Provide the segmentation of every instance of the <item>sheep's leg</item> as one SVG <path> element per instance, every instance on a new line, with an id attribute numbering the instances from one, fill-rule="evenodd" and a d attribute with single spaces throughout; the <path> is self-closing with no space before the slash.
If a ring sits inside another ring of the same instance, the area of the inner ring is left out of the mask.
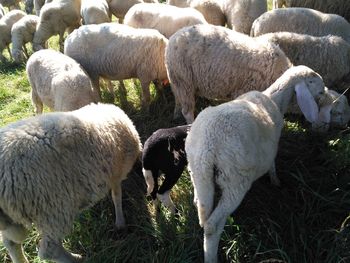
<path id="1" fill-rule="evenodd" d="M 268 173 L 269 173 L 271 183 L 276 186 L 280 186 L 281 184 L 279 178 L 277 176 L 275 166 L 275 162 L 273 162 L 273 163 Z"/>
<path id="2" fill-rule="evenodd" d="M 7 46 L 7 49 L 11 59 L 13 59 L 11 51 L 9 46 Z"/>
<path id="3" fill-rule="evenodd" d="M 29 263 L 25 256 L 23 250 L 22 244 L 28 234 L 27 230 L 21 225 L 13 224 L 9 218 L 0 210 L 0 228 L 2 231 L 2 237 L 4 246 L 6 247 L 13 262 L 16 263 Z"/>
<path id="4" fill-rule="evenodd" d="M 35 113 L 37 114 L 41 114 L 43 111 L 43 104 L 41 100 L 35 91 L 35 87 L 32 87 L 32 101 L 34 105 L 35 109 Z"/>
<path id="5" fill-rule="evenodd" d="M 149 89 L 150 81 L 147 81 L 141 80 L 142 94 L 142 108 L 148 111 L 150 102 L 150 91 Z"/>
<path id="6" fill-rule="evenodd" d="M 125 87 L 124 82 L 125 81 L 121 80 L 119 82 L 119 95 L 120 101 L 122 105 L 122 106 L 127 104 L 127 91 Z"/>
<path id="7" fill-rule="evenodd" d="M 59 33 L 59 49 L 61 53 L 64 53 L 64 32 L 65 31 Z"/>
<path id="8" fill-rule="evenodd" d="M 187 124 L 191 124 L 194 120 L 194 102 L 192 105 L 192 102 L 188 104 L 186 103 L 188 105 L 182 105 L 182 113 L 184 117 L 186 120 Z"/>
<path id="9" fill-rule="evenodd" d="M 174 214 L 176 212 L 176 208 L 170 196 L 170 191 L 172 188 L 176 183 L 181 175 L 181 173 L 182 172 L 178 171 L 175 173 L 169 173 L 165 175 L 165 179 L 158 191 L 158 195 L 157 196 L 160 201 Z"/>
<path id="10" fill-rule="evenodd" d="M 46 260 L 51 260 L 60 263 L 75 263 L 82 262 L 82 258 L 80 255 L 76 254 L 70 253 L 66 250 L 64 248 L 62 245 L 61 241 L 57 241 L 45 235 L 39 243 L 39 253 L 38 253 L 40 258 Z"/>
<path id="11" fill-rule="evenodd" d="M 112 197 L 115 209 L 115 214 L 116 218 L 115 223 L 117 229 L 120 229 L 125 228 L 125 220 L 122 209 L 122 193 L 121 182 L 117 181 L 118 182 L 115 182 L 113 187 L 112 188 Z"/>
<path id="12" fill-rule="evenodd" d="M 100 85 L 99 76 L 90 76 L 92 83 L 93 86 L 97 94 L 99 101 L 101 101 L 101 94 Z"/>
<path id="13" fill-rule="evenodd" d="M 27 60 L 29 57 L 28 51 L 25 44 L 23 46 L 23 50 Z"/>
<path id="14" fill-rule="evenodd" d="M 217 252 L 221 234 L 224 228 L 225 223 L 228 216 L 233 213 L 240 204 L 249 188 L 242 184 L 237 191 L 225 185 L 225 187 L 221 187 L 222 193 L 221 197 L 217 205 L 211 214 L 206 222 L 204 222 L 204 254 L 205 262 L 217 262 Z"/>

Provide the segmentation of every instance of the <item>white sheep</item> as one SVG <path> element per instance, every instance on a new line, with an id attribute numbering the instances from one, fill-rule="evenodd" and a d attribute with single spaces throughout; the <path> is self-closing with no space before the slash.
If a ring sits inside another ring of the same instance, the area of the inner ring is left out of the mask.
<path id="1" fill-rule="evenodd" d="M 267 11 L 267 0 L 223 0 L 222 5 L 222 10 L 226 17 L 228 27 L 236 31 L 250 35 L 249 34 L 254 20 Z"/>
<path id="2" fill-rule="evenodd" d="M 108 4 L 106 0 L 82 0 L 81 6 L 81 10 L 82 24 L 86 25 L 87 24 L 97 24 L 111 22 L 111 13 L 109 10 Z"/>
<path id="3" fill-rule="evenodd" d="M 142 103 L 144 107 L 148 107 L 150 100 L 150 96 L 149 85 L 151 81 L 158 80 L 160 81 L 167 80 L 167 74 L 164 59 L 165 50 L 168 40 L 156 30 L 150 29 L 136 29 L 128 26 L 115 23 L 106 23 L 97 25 L 85 25 L 74 31 L 68 36 L 65 42 L 65 48 L 64 53 L 77 61 L 87 72 L 92 80 L 95 88 L 99 89 L 99 77 L 111 80 L 121 80 L 131 78 L 139 78 L 142 86 Z"/>
<path id="4" fill-rule="evenodd" d="M 0 19 L 5 15 L 5 11 L 3 6 L 0 4 Z"/>
<path id="5" fill-rule="evenodd" d="M 113 15 L 115 15 L 118 19 L 120 23 L 122 23 L 125 15 L 130 8 L 134 5 L 140 3 L 145 3 L 143 2 L 150 3 L 156 3 L 159 1 L 157 0 L 144 0 L 146 1 L 140 0 L 107 0 L 109 7 L 109 8 Z"/>
<path id="6" fill-rule="evenodd" d="M 141 3 L 133 6 L 129 10 L 125 16 L 124 20 L 124 24 L 136 28 L 150 28 L 158 30 L 162 34 L 167 38 L 171 36 L 180 29 L 184 27 L 193 25 L 198 24 L 207 24 L 207 23 L 204 17 L 200 12 L 195 9 L 191 8 L 181 8 L 174 6 L 164 4 L 156 3 Z"/>
<path id="7" fill-rule="evenodd" d="M 116 227 L 121 228 L 125 226 L 125 221 L 122 209 L 122 198 L 121 183 L 132 168 L 134 163 L 141 155 L 141 145 L 139 136 L 132 122 L 124 112 L 114 105 L 100 104 L 92 104 L 75 111 L 50 113 L 19 121 L 4 127 L 0 129 L 1 180 L 0 203 L 0 228 L 4 244 L 8 250 L 13 261 L 17 263 L 28 262 L 23 253 L 22 244 L 27 235 L 25 230 L 31 227 L 33 222 L 41 236 L 38 253 L 40 258 L 67 263 L 80 262 L 82 256 L 71 254 L 62 247 L 62 239 L 70 232 L 74 220 L 81 210 L 90 207 L 107 195 L 111 189 L 115 209 Z"/>
<path id="8" fill-rule="evenodd" d="M 52 50 L 41 50 L 34 53 L 29 59 L 26 66 L 26 70 L 29 81 L 32 88 L 32 101 L 36 110 L 36 114 L 42 113 L 43 109 L 43 103 L 51 109 L 55 111 L 68 111 L 77 109 L 93 102 L 96 103 L 100 100 L 98 91 L 94 88 L 90 79 L 81 66 L 73 59 L 59 52 Z"/>
<path id="9" fill-rule="evenodd" d="M 260 36 L 257 38 L 266 40 L 278 45 L 294 65 L 304 65 L 309 67 L 320 74 L 325 82 L 326 86 L 332 86 L 337 81 L 341 79 L 345 76 L 350 73 L 350 43 L 338 36 L 330 35 L 320 37 L 316 37 L 309 35 L 286 32 L 277 32 L 273 33 L 269 33 Z"/>
<path id="10" fill-rule="evenodd" d="M 283 8 L 281 9 L 274 9 L 263 14 L 258 18 L 253 23 L 250 35 L 253 36 L 257 36 L 268 33 L 275 32 L 284 31 L 317 36 L 336 35 L 341 37 L 348 42 L 350 42 L 350 25 L 347 20 L 340 16 L 335 14 L 326 14 L 312 9 L 304 8 Z"/>
<path id="11" fill-rule="evenodd" d="M 11 36 L 12 48 L 11 52 L 13 59 L 17 62 L 22 62 L 25 60 L 25 56 L 28 58 L 29 56 L 25 44 L 29 42 L 32 42 L 36 28 L 37 25 L 39 20 L 39 17 L 35 15 L 26 15 L 16 22 L 12 27 L 11 32 Z M 22 49 L 24 50 L 25 55 L 24 57 L 24 55 Z"/>
<path id="12" fill-rule="evenodd" d="M 301 7 L 310 8 L 326 13 L 330 13 L 337 14 L 342 16 L 349 21 L 350 21 L 350 2 L 347 0 L 273 0 L 273 8 L 281 8 L 282 6 L 289 7 Z"/>
<path id="13" fill-rule="evenodd" d="M 208 23 L 215 25 L 220 25 L 224 26 L 226 22 L 226 18 L 224 14 L 223 13 L 220 2 L 219 2 L 215 0 L 167 0 L 167 4 L 172 5 L 179 7 L 191 7 L 201 12 Z"/>
<path id="14" fill-rule="evenodd" d="M 25 16 L 26 16 L 26 13 L 22 11 L 18 10 L 12 10 L 4 15 L 0 20 L 0 57 L 1 61 L 5 61 L 6 59 L 2 53 L 6 46 L 11 57 L 11 51 L 10 53 L 9 45 L 11 42 L 11 29 L 14 23 L 15 23 L 20 19 Z"/>
<path id="15" fill-rule="evenodd" d="M 194 119 L 195 97 L 199 96 L 212 99 L 230 100 L 250 90 L 263 90 L 270 86 L 280 75 L 292 65 L 288 58 L 279 47 L 267 41 L 259 40 L 250 37 L 246 35 L 220 26 L 206 25 L 195 25 L 197 26 L 187 27 L 177 32 L 170 38 L 166 51 L 166 63 L 168 74 L 176 104 L 174 114 L 175 118 L 179 116 L 180 110 L 182 107 L 182 113 L 188 123 L 192 123 Z"/>
<path id="16" fill-rule="evenodd" d="M 6 7 L 10 10 L 19 9 L 19 10 L 21 9 L 19 3 L 22 1 L 20 0 L 0 0 L 0 4 L 5 7 Z"/>
<path id="17" fill-rule="evenodd" d="M 52 36 L 59 33 L 59 41 L 60 51 L 63 52 L 64 34 L 67 29 L 69 33 L 73 31 L 76 28 L 80 26 L 80 22 L 81 18 L 80 14 L 81 4 L 81 0 L 54 0 L 53 2 L 47 3 L 43 6 L 40 12 L 40 20 L 35 33 L 33 41 L 33 49 L 37 51 L 45 47 L 45 42 Z"/>
<path id="18" fill-rule="evenodd" d="M 328 120 L 322 118 L 323 113 L 327 113 L 329 118 L 329 106 L 319 110 L 318 105 L 324 93 L 324 86 L 321 76 L 305 66 L 297 66 L 289 69 L 264 92 L 252 91 L 242 95 L 234 100 L 215 107 L 210 107 L 202 111 L 195 120 L 187 137 L 185 145 L 191 177 L 195 194 L 195 201 L 198 211 L 199 223 L 204 229 L 204 262 L 213 263 L 217 261 L 217 253 L 219 241 L 227 218 L 239 205 L 254 181 L 269 171 L 271 181 L 275 184 L 279 185 L 279 180 L 276 174 L 274 162 L 277 152 L 279 139 L 283 125 L 283 116 L 292 100 L 296 98 L 301 109 L 308 120 L 314 124 Z M 214 202 L 215 196 L 219 197 L 214 208 Z M 219 189 L 220 195 L 216 194 L 215 189 Z"/>

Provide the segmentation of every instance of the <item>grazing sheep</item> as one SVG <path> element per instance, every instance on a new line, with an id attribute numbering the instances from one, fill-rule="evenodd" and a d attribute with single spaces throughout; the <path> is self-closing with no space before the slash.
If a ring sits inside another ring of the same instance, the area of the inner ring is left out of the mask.
<path id="1" fill-rule="evenodd" d="M 184 149 L 185 147 L 185 140 L 190 129 L 190 125 L 185 125 L 164 129 L 160 129 L 154 132 L 145 142 L 142 157 L 143 174 L 147 184 L 147 192 L 152 198 L 154 202 L 158 199 L 173 213 L 175 213 L 176 209 L 170 197 L 170 191 L 178 180 L 187 164 L 186 154 Z M 158 190 L 158 180 L 159 172 L 164 173 L 164 181 Z"/>
<path id="2" fill-rule="evenodd" d="M 0 19 L 5 15 L 5 11 L 2 5 L 0 3 Z"/>
<path id="3" fill-rule="evenodd" d="M 325 13 L 330 13 L 337 14 L 341 16 L 342 16 L 349 21 L 350 21 L 350 2 L 347 0 L 273 0 L 273 8 L 280 8 L 284 5 L 286 7 L 301 7 L 314 9 Z"/>
<path id="4" fill-rule="evenodd" d="M 223 0 L 222 7 L 223 12 L 226 16 L 227 22 L 228 27 L 238 32 L 244 33 L 249 35 L 254 20 L 267 11 L 267 0 Z"/>
<path id="5" fill-rule="evenodd" d="M 69 33 L 73 31 L 76 28 L 80 26 L 80 21 L 81 19 L 80 14 L 81 4 L 81 0 L 54 0 L 53 2 L 47 3 L 43 6 L 40 12 L 40 20 L 35 33 L 33 41 L 33 49 L 37 51 L 44 48 L 46 41 L 52 36 L 59 33 L 59 42 L 60 50 L 63 54 L 64 34 L 67 28 Z"/>
<path id="6" fill-rule="evenodd" d="M 192 8 L 181 8 L 174 6 L 164 4 L 156 3 L 141 3 L 133 6 L 129 10 L 125 16 L 124 23 L 129 26 L 136 28 L 150 28 L 158 30 L 162 34 L 167 38 L 168 38 L 180 29 L 184 27 L 193 25 L 198 24 L 207 24 L 207 23 L 203 15 L 198 11 Z"/>
<path id="7" fill-rule="evenodd" d="M 22 62 L 25 60 L 25 56 L 28 58 L 29 56 L 25 44 L 29 42 L 32 42 L 36 28 L 37 25 L 39 20 L 39 17 L 35 15 L 26 15 L 19 20 L 12 26 L 11 33 L 12 49 L 11 51 L 13 59 L 17 62 Z M 25 55 L 23 53 L 22 48 L 23 48 Z"/>
<path id="8" fill-rule="evenodd" d="M 99 89 L 99 76 L 111 80 L 121 80 L 131 78 L 139 78 L 142 86 L 142 103 L 144 107 L 148 107 L 150 100 L 150 96 L 149 85 L 151 81 L 158 80 L 161 82 L 168 79 L 164 61 L 165 50 L 168 40 L 156 30 L 150 29 L 135 29 L 128 26 L 115 23 L 105 23 L 97 25 L 85 25 L 74 31 L 66 39 L 64 53 L 77 61 L 86 70 L 93 82 L 95 88 Z"/>
<path id="9" fill-rule="evenodd" d="M 42 113 L 43 109 L 43 103 L 51 109 L 55 111 L 71 111 L 82 107 L 93 102 L 96 103 L 100 100 L 98 91 L 94 89 L 91 80 L 81 66 L 73 59 L 59 52 L 52 50 L 41 50 L 34 53 L 29 59 L 26 66 L 26 70 L 29 81 L 32 88 L 32 101 L 36 110 L 36 114 Z"/>
<path id="10" fill-rule="evenodd" d="M 341 79 L 350 72 L 350 43 L 338 36 L 331 35 L 320 37 L 316 37 L 309 35 L 300 34 L 288 32 L 277 32 L 273 33 L 269 33 L 258 37 L 271 42 L 280 47 L 294 65 L 304 65 L 309 67 L 320 74 L 325 82 L 326 86 L 332 86 L 337 81 Z"/>
<path id="11" fill-rule="evenodd" d="M 125 15 L 132 6 L 139 3 L 156 3 L 159 1 L 155 0 L 144 0 L 146 1 L 140 0 L 107 0 L 108 2 L 109 8 L 113 15 L 115 15 L 118 19 L 120 23 L 122 23 Z"/>
<path id="12" fill-rule="evenodd" d="M 18 4 L 22 1 L 20 0 L 0 0 L 0 4 L 5 7 L 6 7 L 10 10 L 19 9 L 20 11 L 20 5 Z"/>
<path id="13" fill-rule="evenodd" d="M 40 12 L 42 7 L 45 3 L 47 1 L 43 0 L 34 0 L 34 6 L 35 14 L 38 16 L 40 16 Z"/>
<path id="14" fill-rule="evenodd" d="M 132 122 L 124 112 L 114 105 L 100 104 L 92 104 L 75 111 L 50 113 L 19 121 L 4 127 L 0 129 L 1 180 L 0 201 L 0 226 L 4 244 L 14 262 L 28 262 L 23 253 L 22 244 L 26 236 L 26 229 L 31 227 L 32 223 L 36 226 L 41 237 L 38 251 L 40 258 L 50 260 L 69 263 L 80 262 L 82 256 L 71 254 L 62 247 L 62 239 L 70 232 L 74 220 L 80 211 L 95 204 L 111 191 L 115 208 L 116 220 L 116 227 L 120 228 L 125 226 L 125 221 L 122 209 L 122 198 L 121 183 L 132 168 L 134 163 L 141 153 L 141 145 L 138 134 Z"/>
<path id="15" fill-rule="evenodd" d="M 12 10 L 4 15 L 0 20 L 0 59 L 1 61 L 5 61 L 7 59 L 3 56 L 2 51 L 7 47 L 8 51 L 11 57 L 11 51 L 10 53 L 9 45 L 11 42 L 11 29 L 14 23 L 15 23 L 23 17 L 26 16 L 26 13 L 22 11 L 18 10 Z"/>
<path id="16" fill-rule="evenodd" d="M 191 7 L 201 12 L 208 23 L 215 25 L 220 25 L 224 26 L 226 22 L 226 19 L 224 14 L 223 14 L 221 6 L 219 2 L 215 0 L 189 0 L 191 1 L 185 0 L 167 0 L 167 4 L 172 5 L 179 7 Z"/>
<path id="17" fill-rule="evenodd" d="M 234 212 L 255 180 L 268 172 L 273 183 L 278 185 L 279 181 L 275 171 L 274 160 L 277 154 L 278 144 L 283 124 L 283 115 L 291 102 L 295 97 L 306 118 L 314 124 L 328 120 L 320 118 L 324 114 L 324 109 L 318 110 L 318 102 L 323 99 L 324 87 L 322 79 L 317 73 L 304 66 L 297 66 L 289 69 L 264 92 L 252 91 L 242 95 L 234 100 L 215 107 L 209 107 L 202 111 L 195 120 L 187 137 L 185 145 L 192 182 L 194 186 L 195 201 L 198 211 L 199 223 L 204 229 L 204 262 L 217 262 L 217 252 L 219 242 L 227 217 Z M 219 197 L 214 208 L 215 195 Z M 215 192 L 217 188 L 221 195 Z M 329 117 L 329 107 L 327 108 Z"/>
<path id="18" fill-rule="evenodd" d="M 336 35 L 341 37 L 348 42 L 350 42 L 350 24 L 341 16 L 333 14 L 327 14 L 314 10 L 306 8 L 284 8 L 280 9 L 276 9 L 266 12 L 254 21 L 250 35 L 253 36 L 257 36 L 268 33 L 284 31 L 317 36 Z"/>
<path id="19" fill-rule="evenodd" d="M 212 99 L 230 100 L 250 90 L 263 90 L 270 86 L 280 75 L 292 65 L 287 57 L 279 47 L 267 41 L 259 40 L 252 38 L 248 36 L 220 26 L 206 25 L 198 25 L 181 29 L 170 38 L 166 51 L 166 63 L 168 75 L 175 98 L 176 104 L 174 114 L 175 118 L 179 116 L 180 108 L 182 108 L 182 113 L 188 124 L 194 121 L 195 98 L 197 95 L 205 98 Z"/>
<path id="20" fill-rule="evenodd" d="M 345 128 L 349 122 L 350 120 L 350 107 L 347 99 L 346 96 L 340 94 L 333 90 L 328 90 L 328 93 L 331 97 L 333 103 L 332 106 L 331 115 L 331 119 L 330 123 L 333 127 L 338 128 Z"/>
<path id="21" fill-rule="evenodd" d="M 111 22 L 111 14 L 109 10 L 108 4 L 106 0 L 82 0 L 81 9 L 82 24 L 86 25 L 87 24 L 97 24 Z"/>

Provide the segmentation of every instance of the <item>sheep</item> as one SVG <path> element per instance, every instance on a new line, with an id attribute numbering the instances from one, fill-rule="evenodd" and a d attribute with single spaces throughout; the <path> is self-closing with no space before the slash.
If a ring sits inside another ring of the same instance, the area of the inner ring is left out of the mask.
<path id="1" fill-rule="evenodd" d="M 12 10 L 4 15 L 0 20 L 0 60 L 4 62 L 6 59 L 3 55 L 2 53 L 3 49 L 7 47 L 8 51 L 11 57 L 11 51 L 10 53 L 9 45 L 11 42 L 11 29 L 13 25 L 13 24 L 26 15 L 26 13 L 22 11 L 18 10 Z"/>
<path id="2" fill-rule="evenodd" d="M 60 50 L 63 54 L 63 42 L 64 32 L 68 29 L 69 34 L 74 29 L 80 26 L 80 21 L 81 19 L 80 14 L 81 4 L 81 0 L 57 0 L 47 3 L 43 6 L 40 12 L 40 20 L 35 33 L 33 41 L 33 48 L 35 52 L 45 47 L 45 43 L 52 35 L 59 34 L 59 42 Z"/>
<path id="3" fill-rule="evenodd" d="M 11 32 L 11 36 L 12 48 L 11 53 L 14 60 L 19 63 L 19 62 L 23 62 L 25 59 L 24 55 L 22 51 L 22 46 L 24 51 L 27 58 L 29 57 L 25 44 L 29 42 L 32 42 L 36 28 L 37 24 L 39 20 L 38 16 L 34 15 L 26 15 L 16 22 L 12 27 Z"/>
<path id="4" fill-rule="evenodd" d="M 94 89 L 91 80 L 81 66 L 73 59 L 59 52 L 52 50 L 41 50 L 34 53 L 29 59 L 26 66 L 26 70 L 29 81 L 32 88 L 32 101 L 36 110 L 36 114 L 41 114 L 43 110 L 43 103 L 51 109 L 55 111 L 69 111 L 74 110 L 91 103 L 96 103 L 100 100 L 98 91 Z"/>
<path id="5" fill-rule="evenodd" d="M 198 24 L 207 24 L 207 23 L 203 15 L 198 11 L 192 8 L 181 8 L 174 6 L 164 4 L 154 3 L 141 3 L 133 6 L 129 10 L 125 16 L 124 23 L 129 26 L 136 28 L 151 28 L 156 29 L 167 38 L 168 38 L 180 29 L 184 27 L 193 25 Z"/>
<path id="6" fill-rule="evenodd" d="M 5 15 L 5 11 L 3 6 L 0 4 L 0 19 Z"/>
<path id="7" fill-rule="evenodd" d="M 215 0 L 194 0 L 190 1 L 184 0 L 178 1 L 180 0 L 168 0 L 166 4 L 173 5 L 179 7 L 191 7 L 195 9 L 196 9 L 202 13 L 206 21 L 211 24 L 224 26 L 226 22 L 226 19 L 224 14 L 223 14 L 221 6 L 219 2 Z"/>
<path id="8" fill-rule="evenodd" d="M 215 107 L 209 107 L 202 111 L 195 120 L 187 137 L 185 144 L 191 178 L 194 187 L 195 201 L 198 211 L 199 222 L 204 231 L 204 262 L 217 262 L 217 253 L 220 236 L 223 230 L 227 217 L 236 209 L 255 180 L 268 172 L 272 183 L 279 185 L 279 180 L 276 174 L 274 161 L 277 151 L 278 143 L 283 125 L 283 116 L 292 100 L 296 98 L 303 113 L 310 122 L 316 124 L 327 120 L 323 114 L 328 115 L 330 107 L 325 107 L 319 111 L 318 104 L 324 94 L 324 85 L 322 79 L 316 72 L 304 66 L 297 66 L 289 69 L 266 90 L 262 92 L 254 91 L 243 94 L 234 100 Z M 214 208 L 215 191 L 221 191 Z"/>
<path id="9" fill-rule="evenodd" d="M 10 10 L 19 9 L 19 10 L 21 9 L 19 3 L 22 1 L 20 0 L 0 0 L 0 4 L 5 7 L 6 7 Z"/>
<path id="10" fill-rule="evenodd" d="M 170 197 L 170 191 L 178 180 L 187 164 L 186 154 L 184 150 L 185 144 L 185 140 L 190 129 L 190 125 L 185 125 L 164 129 L 160 129 L 155 132 L 145 141 L 142 156 L 142 169 L 145 180 L 147 184 L 147 193 L 151 196 L 153 201 L 156 203 L 157 197 L 173 214 L 177 211 Z M 158 190 L 158 176 L 160 171 L 164 173 L 164 181 Z"/>
<path id="11" fill-rule="evenodd" d="M 350 21 L 350 5 L 348 0 L 274 0 L 273 3 L 273 8 L 279 8 L 283 6 L 288 7 L 301 7 L 310 8 L 326 13 L 330 13 L 337 14 L 342 16 L 349 21 Z"/>
<path id="12" fill-rule="evenodd" d="M 64 53 L 77 61 L 88 73 L 96 89 L 99 89 L 99 76 L 111 80 L 121 80 L 131 78 L 139 78 L 142 86 L 142 106 L 147 109 L 150 101 L 150 96 L 149 85 L 151 81 L 157 80 L 162 81 L 167 80 L 167 74 L 164 61 L 165 48 L 168 42 L 166 38 L 157 31 L 152 29 L 135 29 L 128 26 L 115 23 L 105 23 L 97 25 L 85 25 L 72 32 L 66 39 Z"/>
<path id="13" fill-rule="evenodd" d="M 80 262 L 81 256 L 70 253 L 64 249 L 61 243 L 63 239 L 71 230 L 73 221 L 80 211 L 89 207 L 96 203 L 106 195 L 111 189 L 116 215 L 116 228 L 126 227 L 122 209 L 121 183 L 126 177 L 141 153 L 141 145 L 138 133 L 129 117 L 119 108 L 113 105 L 103 104 L 90 104 L 76 111 L 48 113 L 16 122 L 0 129 L 1 180 L 0 203 L 0 226 L 4 244 L 14 262 L 28 262 L 23 253 L 21 244 L 26 237 L 26 229 L 30 227 L 33 222 L 41 236 L 38 253 L 41 259 L 46 259 L 58 262 Z"/>
<path id="14" fill-rule="evenodd" d="M 82 24 L 86 25 L 87 24 L 98 24 L 102 23 L 111 22 L 111 13 L 109 10 L 109 8 L 106 0 L 98 0 L 100 1 L 92 0 L 84 0 L 82 1 L 81 10 Z"/>
<path id="15" fill-rule="evenodd" d="M 221 26 L 205 25 L 197 25 L 179 30 L 170 38 L 166 51 L 165 60 L 172 91 L 175 97 L 176 106 L 174 112 L 174 118 L 178 118 L 182 107 L 182 113 L 188 123 L 192 123 L 194 119 L 195 99 L 196 95 L 210 99 L 216 99 L 227 100 L 232 99 L 250 90 L 263 90 L 270 86 L 280 75 L 292 65 L 288 58 L 279 47 L 267 41 L 257 40 L 241 33 L 230 30 Z"/>
<path id="16" fill-rule="evenodd" d="M 325 82 L 326 86 L 331 86 L 335 84 L 335 82 L 341 79 L 350 72 L 350 43 L 338 36 L 331 35 L 320 37 L 316 37 L 309 35 L 300 34 L 288 32 L 276 32 L 274 33 L 270 33 L 259 36 L 258 38 L 272 42 L 280 47 L 294 65 L 304 65 L 309 67 L 320 74 Z"/>
<path id="17" fill-rule="evenodd" d="M 223 0 L 222 7 L 223 12 L 226 16 L 227 22 L 228 27 L 238 32 L 244 33 L 249 35 L 254 20 L 267 11 L 267 0 Z"/>
<path id="18" fill-rule="evenodd" d="M 348 42 L 350 42 L 350 24 L 341 16 L 333 14 L 327 14 L 314 10 L 306 8 L 283 8 L 281 9 L 276 9 L 266 12 L 254 21 L 250 34 L 252 36 L 257 36 L 268 33 L 274 32 L 285 31 L 316 36 L 336 35 L 341 37 Z"/>
<path id="19" fill-rule="evenodd" d="M 140 3 L 145 3 L 143 2 L 150 3 L 156 3 L 159 1 L 157 0 L 144 0 L 146 1 L 140 0 L 107 0 L 108 2 L 109 8 L 113 15 L 115 15 L 118 19 L 120 23 L 123 23 L 123 20 L 125 15 L 130 8 L 134 5 Z"/>

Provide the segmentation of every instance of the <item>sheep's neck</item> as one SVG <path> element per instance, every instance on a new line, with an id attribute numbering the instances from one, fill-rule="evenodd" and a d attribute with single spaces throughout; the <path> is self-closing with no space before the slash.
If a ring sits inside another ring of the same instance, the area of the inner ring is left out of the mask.
<path id="1" fill-rule="evenodd" d="M 287 81 L 278 81 L 278 80 L 273 84 L 266 90 L 263 93 L 271 98 L 275 103 L 278 107 L 281 113 L 284 115 L 287 110 L 290 103 L 294 94 L 294 81 L 290 80 L 286 82 Z"/>

